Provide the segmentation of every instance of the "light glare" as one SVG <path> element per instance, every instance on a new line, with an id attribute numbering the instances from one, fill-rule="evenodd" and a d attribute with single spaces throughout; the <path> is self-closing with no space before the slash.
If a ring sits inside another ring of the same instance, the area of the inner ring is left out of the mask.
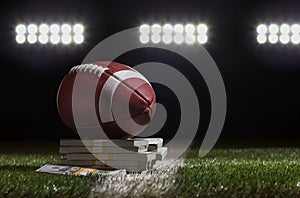
<path id="1" fill-rule="evenodd" d="M 40 37 L 38 39 L 41 44 L 46 44 L 47 43 L 49 39 L 47 35 L 46 34 L 42 34 L 38 36 Z"/>
<path id="2" fill-rule="evenodd" d="M 200 34 L 206 34 L 208 30 L 208 27 L 204 24 L 199 24 L 197 27 L 197 32 Z"/>
<path id="3" fill-rule="evenodd" d="M 57 34 L 52 34 L 50 37 L 50 42 L 53 44 L 58 44 L 60 41 L 60 36 Z"/>
<path id="4" fill-rule="evenodd" d="M 21 44 L 25 43 L 26 39 L 26 37 L 22 34 L 18 34 L 16 37 L 16 42 L 19 44 Z"/>
<path id="5" fill-rule="evenodd" d="M 275 34 L 270 34 L 268 37 L 269 42 L 272 44 L 274 44 L 278 42 L 278 36 Z"/>
<path id="6" fill-rule="evenodd" d="M 34 34 L 29 34 L 27 37 L 28 42 L 31 44 L 33 44 L 37 42 L 37 36 Z"/>
<path id="7" fill-rule="evenodd" d="M 71 26 L 68 24 L 64 24 L 61 26 L 61 30 L 63 34 L 70 34 L 71 32 Z"/>
<path id="8" fill-rule="evenodd" d="M 176 24 L 174 27 L 174 31 L 176 34 L 179 33 L 183 33 L 184 29 L 184 28 L 182 24 Z"/>
<path id="9" fill-rule="evenodd" d="M 289 34 L 290 30 L 290 26 L 287 24 L 282 24 L 280 27 L 280 32 L 283 34 Z"/>
<path id="10" fill-rule="evenodd" d="M 76 24 L 73 26 L 73 30 L 74 34 L 82 34 L 84 32 L 84 28 L 82 24 Z"/>
<path id="11" fill-rule="evenodd" d="M 63 34 L 61 38 L 62 43 L 65 44 L 70 44 L 72 40 L 72 38 L 70 34 Z"/>
<path id="12" fill-rule="evenodd" d="M 258 34 L 266 34 L 268 30 L 267 26 L 265 24 L 262 24 L 258 25 L 256 30 Z"/>
<path id="13" fill-rule="evenodd" d="M 185 27 L 185 32 L 188 34 L 193 34 L 195 31 L 195 26 L 191 24 L 187 24 Z"/>
<path id="14" fill-rule="evenodd" d="M 161 29 L 162 29 L 160 25 L 158 24 L 153 24 L 151 28 L 152 33 L 155 34 L 160 34 L 161 33 Z"/>
<path id="15" fill-rule="evenodd" d="M 150 40 L 150 36 L 149 38 L 148 34 L 141 34 L 140 37 L 140 42 L 143 44 L 145 44 L 149 42 Z"/>
<path id="16" fill-rule="evenodd" d="M 35 24 L 32 24 L 28 25 L 27 29 L 29 34 L 36 34 L 38 29 L 36 25 Z"/>
<path id="17" fill-rule="evenodd" d="M 42 34 L 47 34 L 49 31 L 49 26 L 45 24 L 41 24 L 39 27 L 39 32 Z"/>
<path id="18" fill-rule="evenodd" d="M 163 32 L 167 34 L 171 34 L 173 32 L 173 28 L 171 24 L 165 24 L 163 27 Z"/>
<path id="19" fill-rule="evenodd" d="M 81 44 L 84 40 L 84 38 L 82 34 L 75 34 L 73 37 L 74 43 L 79 44 Z"/>
<path id="20" fill-rule="evenodd" d="M 17 34 L 25 34 L 26 32 L 26 26 L 22 24 L 20 24 L 16 26 L 16 30 L 15 28 Z"/>
<path id="21" fill-rule="evenodd" d="M 294 44 L 299 44 L 300 42 L 300 35 L 299 34 L 295 34 L 291 36 L 291 42 Z"/>
<path id="22" fill-rule="evenodd" d="M 259 34 L 257 37 L 257 41 L 259 44 L 263 44 L 266 43 L 267 40 L 267 36 L 264 34 Z"/>
<path id="23" fill-rule="evenodd" d="M 139 30 L 141 34 L 149 34 L 150 32 L 150 26 L 146 24 L 144 24 L 140 26 Z"/>
<path id="24" fill-rule="evenodd" d="M 192 34 L 188 34 L 187 36 L 186 34 L 185 41 L 186 43 L 190 45 L 195 43 L 196 39 L 194 35 Z"/>
<path id="25" fill-rule="evenodd" d="M 294 34 L 299 34 L 300 32 L 300 25 L 296 24 L 293 24 L 291 27 L 291 32 Z"/>
<path id="26" fill-rule="evenodd" d="M 58 34 L 60 31 L 60 26 L 57 24 L 52 24 L 50 27 L 50 32 L 53 34 Z"/>
<path id="27" fill-rule="evenodd" d="M 289 35 L 285 34 L 281 34 L 283 35 L 280 35 L 279 39 L 282 44 L 287 44 L 290 40 L 290 39 Z"/>
<path id="28" fill-rule="evenodd" d="M 161 40 L 161 36 L 158 34 L 153 34 L 151 37 L 151 41 L 155 44 L 159 43 Z"/>
<path id="29" fill-rule="evenodd" d="M 182 34 L 176 34 L 174 37 L 174 42 L 177 44 L 182 44 L 184 40 L 184 38 Z"/>
<path id="30" fill-rule="evenodd" d="M 172 41 L 172 35 L 170 34 L 167 34 L 163 35 L 162 39 L 165 44 L 170 44 Z"/>
<path id="31" fill-rule="evenodd" d="M 277 34 L 279 30 L 279 27 L 275 24 L 271 24 L 268 29 L 270 30 L 268 31 L 272 34 Z"/>
<path id="32" fill-rule="evenodd" d="M 205 44 L 207 42 L 208 38 L 206 34 L 201 35 L 203 34 L 201 34 L 197 36 L 197 39 L 200 44 Z"/>

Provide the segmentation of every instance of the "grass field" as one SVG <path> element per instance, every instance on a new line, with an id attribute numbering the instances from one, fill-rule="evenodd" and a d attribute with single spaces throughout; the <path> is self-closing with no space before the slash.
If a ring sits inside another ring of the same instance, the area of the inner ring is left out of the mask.
<path id="1" fill-rule="evenodd" d="M 181 197 L 226 197 L 230 196 L 235 197 L 300 197 L 300 148 L 280 148 L 274 149 L 270 148 L 266 149 L 215 149 L 203 158 L 198 158 L 197 154 L 198 150 L 191 150 L 188 154 L 184 164 L 178 167 L 173 167 L 161 168 L 155 171 L 139 174 L 129 174 L 123 177 L 98 178 L 94 177 L 80 177 L 59 175 L 39 174 L 33 170 L 47 163 L 57 163 L 59 158 L 58 154 L 54 153 L 29 154 L 25 153 L 2 153 L 0 156 L 0 197 L 76 197 L 99 196 L 115 196 L 172 197 L 176 196 Z"/>

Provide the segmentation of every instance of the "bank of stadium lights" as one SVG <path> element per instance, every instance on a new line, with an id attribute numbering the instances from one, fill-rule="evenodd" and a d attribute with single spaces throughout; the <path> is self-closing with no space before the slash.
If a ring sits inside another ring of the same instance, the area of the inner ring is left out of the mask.
<path id="1" fill-rule="evenodd" d="M 19 44 L 23 44 L 27 42 L 27 43 L 32 44 L 40 43 L 41 44 L 47 44 L 49 43 L 55 45 L 61 43 L 65 45 L 72 44 L 70 43 L 79 44 L 83 43 L 84 39 L 84 26 L 81 24 L 74 24 L 73 26 L 69 24 L 66 23 L 61 25 L 57 24 L 42 24 L 38 25 L 34 24 L 30 24 L 26 25 L 22 24 L 17 25 L 15 29 L 16 31 L 16 42 Z"/>
<path id="2" fill-rule="evenodd" d="M 206 25 L 204 24 L 192 25 L 194 24 L 175 24 L 173 25 L 168 23 L 163 25 L 157 24 L 150 25 L 146 24 L 141 25 L 139 29 L 140 33 L 140 37 L 139 38 L 141 43 L 144 44 L 151 43 L 156 44 L 160 43 L 169 44 L 173 43 L 177 44 L 181 44 L 185 43 L 189 45 L 191 45 L 196 43 L 200 44 L 204 44 L 206 43 L 208 39 L 207 34 L 208 29 Z"/>
<path id="3" fill-rule="evenodd" d="M 300 25 L 298 24 L 287 24 L 286 23 L 279 25 L 275 24 L 265 25 L 267 24 L 262 24 L 258 25 L 256 29 L 257 33 L 257 42 L 260 44 L 270 43 L 271 44 L 278 44 L 276 43 L 286 44 L 291 43 L 297 45 L 295 44 L 300 44 Z"/>

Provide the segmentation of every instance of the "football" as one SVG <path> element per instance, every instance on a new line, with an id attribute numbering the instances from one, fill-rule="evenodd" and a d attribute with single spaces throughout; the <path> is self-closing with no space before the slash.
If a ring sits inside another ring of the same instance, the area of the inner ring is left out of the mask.
<path id="1" fill-rule="evenodd" d="M 63 122 L 72 130 L 79 133 L 82 138 L 99 138 L 99 126 L 109 139 L 123 139 L 136 136 L 144 130 L 150 122 L 155 112 L 155 108 L 156 100 L 155 93 L 151 85 L 145 77 L 132 68 L 123 64 L 115 62 L 94 62 L 94 63 L 75 66 L 70 71 L 63 79 L 60 85 L 57 96 L 57 106 L 59 114 Z"/>

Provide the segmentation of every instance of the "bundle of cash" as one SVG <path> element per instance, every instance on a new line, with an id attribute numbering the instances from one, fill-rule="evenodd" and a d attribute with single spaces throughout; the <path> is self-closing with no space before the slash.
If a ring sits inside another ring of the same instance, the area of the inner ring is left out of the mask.
<path id="1" fill-rule="evenodd" d="M 64 139 L 60 141 L 60 146 L 59 151 L 61 155 L 60 165 L 76 166 L 106 170 L 124 169 L 129 172 L 139 172 L 152 169 L 156 162 L 165 158 L 167 154 L 167 147 L 163 147 L 163 139 L 159 138 L 135 138 L 123 140 L 121 139 L 115 140 L 106 140 L 92 139 L 84 140 Z"/>

